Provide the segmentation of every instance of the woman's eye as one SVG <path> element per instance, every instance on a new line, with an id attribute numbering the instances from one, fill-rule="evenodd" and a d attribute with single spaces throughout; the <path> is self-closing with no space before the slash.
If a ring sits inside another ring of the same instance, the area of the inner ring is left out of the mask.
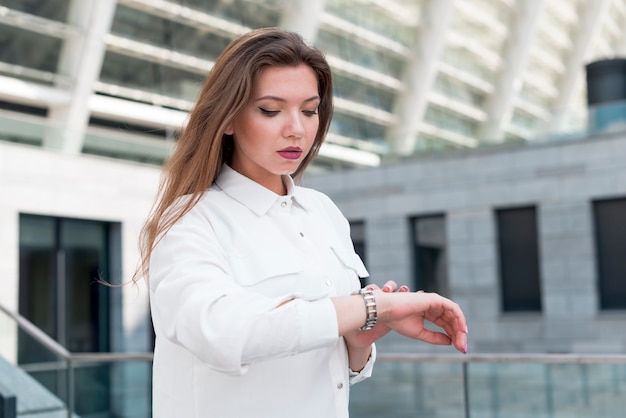
<path id="1" fill-rule="evenodd" d="M 263 114 L 269 116 L 274 116 L 278 114 L 279 112 L 279 111 L 264 109 L 266 108 L 259 107 L 259 109 L 262 113 Z"/>
<path id="2" fill-rule="evenodd" d="M 303 113 L 308 116 L 318 115 L 316 114 L 318 114 L 317 110 L 304 110 Z"/>

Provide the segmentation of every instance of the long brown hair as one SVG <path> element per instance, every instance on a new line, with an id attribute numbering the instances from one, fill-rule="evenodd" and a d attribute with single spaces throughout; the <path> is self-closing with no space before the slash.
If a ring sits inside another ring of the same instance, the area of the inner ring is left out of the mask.
<path id="1" fill-rule="evenodd" d="M 249 100 L 255 81 L 263 69 L 272 66 L 289 66 L 308 65 L 314 72 L 317 78 L 319 95 L 321 100 L 318 109 L 319 125 L 312 148 L 293 175 L 297 181 L 307 166 L 318 153 L 329 127 L 333 111 L 331 70 L 322 52 L 318 49 L 305 43 L 300 35 L 276 28 L 263 28 L 248 32 L 230 43 L 223 51 L 206 77 L 195 105 L 171 155 L 164 165 L 156 201 L 140 235 L 140 264 L 132 279 L 136 282 L 141 277 L 148 278 L 150 258 L 153 250 L 161 237 L 183 216 L 193 208 L 216 179 L 223 163 L 230 163 L 233 150 L 233 137 L 224 133 L 230 123 Z M 182 205 L 172 205 L 179 197 L 189 195 Z"/>

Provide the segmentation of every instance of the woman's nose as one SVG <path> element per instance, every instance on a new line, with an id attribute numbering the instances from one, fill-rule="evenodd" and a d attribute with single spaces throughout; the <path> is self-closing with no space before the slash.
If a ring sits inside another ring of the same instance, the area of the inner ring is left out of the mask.
<path id="1" fill-rule="evenodd" d="M 303 138 L 305 132 L 304 125 L 301 119 L 300 112 L 297 113 L 299 114 L 291 115 L 285 128 L 285 132 L 287 137 Z"/>

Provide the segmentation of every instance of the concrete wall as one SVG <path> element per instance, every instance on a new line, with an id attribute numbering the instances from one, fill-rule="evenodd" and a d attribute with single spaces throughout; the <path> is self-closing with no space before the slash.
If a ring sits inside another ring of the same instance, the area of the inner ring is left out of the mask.
<path id="1" fill-rule="evenodd" d="M 48 151 L 35 147 L 0 142 L 0 303 L 17 312 L 18 308 L 19 240 L 19 214 L 24 213 L 115 222 L 121 223 L 122 245 L 122 268 L 121 277 L 115 279 L 123 282 L 130 280 L 138 261 L 137 237 L 151 206 L 161 172 L 158 168 L 116 160 L 83 155 L 74 156 Z M 142 284 L 138 286 L 127 285 L 117 291 L 117 297 L 112 306 L 112 313 L 119 317 L 113 321 L 117 326 L 112 335 L 115 351 L 141 351 L 149 349 L 151 331 L 149 327 L 147 287 Z"/>
<path id="2" fill-rule="evenodd" d="M 469 350 L 473 352 L 624 352 L 626 348 L 626 312 L 604 312 L 599 309 L 592 210 L 592 199 L 626 197 L 626 136 L 613 134 L 576 141 L 548 143 L 426 157 L 377 168 L 310 175 L 304 179 L 304 185 L 327 193 L 350 220 L 365 221 L 366 260 L 374 282 L 382 283 L 389 278 L 410 285 L 412 277 L 409 225 L 408 218 L 422 214 L 445 213 L 447 237 L 449 296 L 460 303 L 469 318 L 470 338 Z M 542 312 L 514 315 L 501 310 L 495 218 L 494 209 L 535 205 L 538 217 Z M 381 344 L 381 349 L 442 352 L 448 350 L 389 336 Z"/>
<path id="3" fill-rule="evenodd" d="M 595 249 L 591 200 L 626 196 L 626 135 L 605 135 L 584 140 L 426 157 L 370 169 L 334 172 L 306 176 L 304 184 L 327 193 L 350 220 L 364 220 L 368 268 L 375 282 L 381 283 L 390 278 L 410 285 L 412 281 L 412 253 L 408 218 L 423 214 L 446 213 L 449 296 L 461 304 L 469 318 L 471 352 L 624 352 L 626 347 L 626 312 L 602 312 L 598 305 Z M 31 147 L 0 142 L 0 303 L 18 311 L 18 215 L 24 213 L 119 222 L 122 227 L 122 280 L 129 280 L 137 263 L 137 236 L 152 202 L 161 170 L 157 168 L 121 161 L 89 156 L 69 156 Z M 494 209 L 536 204 L 538 217 L 541 279 L 542 312 L 525 314 L 502 313 L 501 307 Z M 143 350 L 149 341 L 148 306 L 146 287 L 127 285 L 120 290 L 119 309 L 112 308 L 122 316 L 113 337 L 118 350 Z M 449 348 L 434 347 L 389 335 L 379 346 L 386 351 L 425 351 L 446 352 Z"/>

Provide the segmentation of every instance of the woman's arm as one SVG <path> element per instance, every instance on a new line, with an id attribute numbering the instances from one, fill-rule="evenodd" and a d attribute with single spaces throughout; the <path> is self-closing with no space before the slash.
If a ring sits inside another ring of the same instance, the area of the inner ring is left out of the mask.
<path id="1" fill-rule="evenodd" d="M 348 349 L 351 370 L 358 371 L 364 366 L 371 352 L 371 345 L 391 330 L 407 337 L 439 345 L 454 345 L 457 350 L 463 353 L 467 353 L 467 330 L 466 319 L 459 305 L 448 299 L 434 293 L 416 292 L 387 292 L 375 288 L 374 293 L 376 298 L 378 317 L 377 324 L 373 329 L 366 331 L 359 331 L 360 327 L 365 323 L 366 313 L 362 296 L 354 295 L 332 298 L 337 314 L 339 335 L 344 336 Z M 425 319 L 442 328 L 443 332 L 431 331 L 424 327 Z"/>

